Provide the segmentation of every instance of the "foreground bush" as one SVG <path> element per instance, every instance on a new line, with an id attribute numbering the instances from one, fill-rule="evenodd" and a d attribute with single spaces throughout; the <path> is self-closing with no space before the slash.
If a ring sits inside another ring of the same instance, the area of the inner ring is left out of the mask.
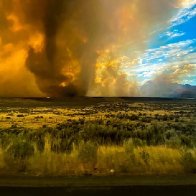
<path id="1" fill-rule="evenodd" d="M 33 145 L 26 141 L 22 141 L 18 140 L 20 141 L 15 141 L 12 145 L 11 144 L 5 153 L 4 152 L 6 166 L 10 171 L 15 170 L 22 172 L 26 171 L 27 166 L 29 158 L 34 155 L 34 149 Z"/>
<path id="2" fill-rule="evenodd" d="M 15 159 L 18 159 L 23 160 L 28 158 L 34 154 L 34 149 L 33 145 L 26 141 L 17 141 L 15 142 L 9 147 L 7 151 L 7 155 Z"/>
<path id="3" fill-rule="evenodd" d="M 195 149 L 193 150 L 184 150 L 182 153 L 182 163 L 184 167 L 186 172 L 192 173 L 196 173 L 196 151 Z"/>
<path id="4" fill-rule="evenodd" d="M 78 154 L 78 159 L 83 165 L 85 170 L 95 168 L 95 167 L 97 160 L 97 152 L 98 148 L 95 144 L 91 142 L 86 142 L 88 143 L 82 143 L 79 145 Z"/>

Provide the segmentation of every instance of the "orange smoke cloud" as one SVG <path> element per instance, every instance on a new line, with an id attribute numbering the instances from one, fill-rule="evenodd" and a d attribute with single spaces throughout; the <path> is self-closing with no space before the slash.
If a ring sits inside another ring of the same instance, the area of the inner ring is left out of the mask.
<path id="1" fill-rule="evenodd" d="M 182 77 L 186 76 L 191 73 L 195 72 L 196 70 L 195 64 L 181 64 L 183 65 L 178 65 L 170 67 L 169 67 L 164 71 L 160 74 L 157 75 L 154 80 L 158 83 L 163 83 L 161 84 L 165 85 L 173 83 L 177 83 L 179 82 L 184 78 Z"/>
<path id="2" fill-rule="evenodd" d="M 139 0 L 113 0 L 109 1 L 101 0 L 75 0 L 71 1 L 59 0 L 0 0 L 0 16 L 1 20 L 0 27 L 0 96 L 61 96 L 78 95 L 83 96 L 87 95 L 96 96 L 135 96 L 139 93 L 135 78 L 131 78 L 123 70 L 123 65 L 121 58 L 134 50 L 142 51 L 146 47 L 145 42 L 150 36 L 151 31 L 159 25 L 165 22 L 173 13 L 173 7 L 178 5 L 179 0 L 151 0 L 147 1 Z M 131 62 L 135 58 L 135 54 L 129 54 Z"/>

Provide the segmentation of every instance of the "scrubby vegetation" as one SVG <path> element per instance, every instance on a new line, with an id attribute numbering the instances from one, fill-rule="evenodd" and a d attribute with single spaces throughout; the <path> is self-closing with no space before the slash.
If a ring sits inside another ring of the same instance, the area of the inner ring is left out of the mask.
<path id="1" fill-rule="evenodd" d="M 0 149 L 0 175 L 25 173 L 29 175 L 103 175 L 126 174 L 134 175 L 141 174 L 163 174 L 196 173 L 196 101 L 151 101 L 131 102 L 125 98 L 113 101 L 110 100 L 92 105 L 83 105 L 75 107 L 50 105 L 38 107 L 2 107 L 1 111 Z"/>

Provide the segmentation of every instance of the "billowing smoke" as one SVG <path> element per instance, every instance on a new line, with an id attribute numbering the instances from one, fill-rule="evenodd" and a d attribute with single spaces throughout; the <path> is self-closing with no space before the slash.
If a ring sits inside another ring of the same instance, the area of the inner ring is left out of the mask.
<path id="1" fill-rule="evenodd" d="M 1 30 L 0 35 L 0 78 L 1 76 L 0 84 L 1 96 L 33 96 L 71 96 L 75 95 L 82 96 L 88 95 L 93 96 L 136 96 L 138 92 L 137 82 L 134 77 L 130 78 L 129 74 L 124 71 L 121 59 L 124 55 L 129 56 L 131 62 L 136 56 L 133 51 L 140 51 L 144 50 L 146 46 L 146 42 L 150 37 L 151 31 L 164 25 L 167 20 L 172 16 L 174 7 L 178 4 L 179 0 L 150 0 L 146 1 L 142 0 L 85 0 L 0 0 L 0 26 Z"/>
<path id="2" fill-rule="evenodd" d="M 148 97 L 174 97 L 178 96 L 183 93 L 184 89 L 184 86 L 179 84 L 179 82 L 183 80 L 183 77 L 188 75 L 191 73 L 196 73 L 196 68 L 195 64 L 181 64 L 183 65 L 178 65 L 170 67 L 165 68 L 165 69 L 163 72 L 159 73 L 155 76 L 153 80 L 149 81 L 142 86 L 141 89 L 141 96 Z"/>

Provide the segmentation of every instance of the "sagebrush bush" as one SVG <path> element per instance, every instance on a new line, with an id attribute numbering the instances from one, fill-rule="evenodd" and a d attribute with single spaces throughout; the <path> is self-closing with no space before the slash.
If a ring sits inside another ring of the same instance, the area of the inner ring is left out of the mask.
<path id="1" fill-rule="evenodd" d="M 134 152 L 135 147 L 134 144 L 133 139 L 128 139 L 130 140 L 125 141 L 123 146 L 125 150 L 126 153 L 132 155 Z"/>
<path id="2" fill-rule="evenodd" d="M 11 145 L 10 146 L 7 151 L 7 155 L 15 159 L 19 159 L 23 160 L 28 158 L 34 154 L 34 148 L 32 144 L 26 141 L 16 141 Z"/>
<path id="3" fill-rule="evenodd" d="M 196 150 L 184 150 L 184 152 L 182 154 L 182 163 L 186 172 L 195 173 L 196 173 Z"/>
<path id="4" fill-rule="evenodd" d="M 25 172 L 27 168 L 28 163 L 28 159 L 34 155 L 34 146 L 30 143 L 26 141 L 22 141 L 19 139 L 20 140 L 15 140 L 9 147 L 5 152 L 4 155 L 4 160 L 6 164 L 6 168 L 7 168 L 9 172 L 15 171 L 20 172 Z"/>
<path id="5" fill-rule="evenodd" d="M 73 144 L 74 140 L 72 140 L 72 138 L 65 139 L 59 138 L 54 138 L 53 140 L 52 138 L 51 145 L 51 151 L 58 153 L 63 153 L 63 152 L 67 153 L 71 153 L 71 152 L 73 148 Z"/>
<path id="6" fill-rule="evenodd" d="M 191 139 L 191 137 L 185 135 L 181 135 L 180 140 L 181 138 L 181 144 L 182 146 L 191 147 L 189 148 L 193 147 L 193 143 Z"/>
<path id="7" fill-rule="evenodd" d="M 146 150 L 142 150 L 140 153 L 140 155 L 142 159 L 146 165 L 148 164 L 150 159 L 150 155 Z"/>
<path id="8" fill-rule="evenodd" d="M 97 145 L 91 142 L 86 142 L 88 143 L 82 143 L 79 145 L 78 154 L 78 158 L 81 162 L 86 163 L 92 163 L 94 165 L 96 163 L 97 159 L 97 151 L 98 149 Z"/>

